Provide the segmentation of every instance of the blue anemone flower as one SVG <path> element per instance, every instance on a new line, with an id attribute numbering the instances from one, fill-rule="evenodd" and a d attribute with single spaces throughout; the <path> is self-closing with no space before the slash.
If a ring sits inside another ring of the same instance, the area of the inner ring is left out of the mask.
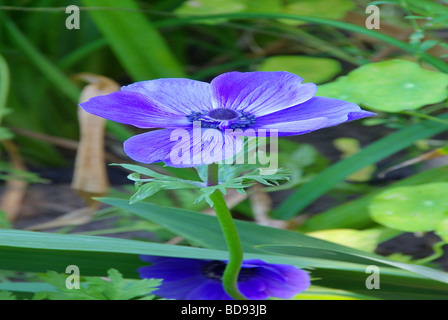
<path id="1" fill-rule="evenodd" d="M 147 256 L 141 256 L 142 260 L 152 264 L 138 269 L 141 278 L 148 278 L 163 279 L 161 286 L 153 293 L 163 298 L 181 300 L 233 300 L 225 291 L 222 284 L 222 276 L 226 266 L 226 262 L 214 260 L 208 260 Z M 270 264 L 258 259 L 244 260 L 238 279 L 238 288 L 245 297 L 252 300 L 263 300 L 270 297 L 275 297 L 285 299 L 289 299 L 310 287 L 310 278 L 308 273 L 294 266 L 281 264 Z"/>
<path id="2" fill-rule="evenodd" d="M 164 161 L 169 166 L 196 166 L 226 159 L 240 151 L 243 144 L 241 139 L 245 136 L 283 136 L 304 134 L 315 130 L 374 115 L 373 113 L 363 110 L 355 104 L 341 100 L 314 96 L 318 88 L 312 83 L 302 83 L 303 79 L 291 73 L 282 72 L 230 72 L 222 74 L 213 79 L 210 83 L 182 78 L 165 78 L 138 82 L 124 87 L 119 91 L 106 95 L 95 97 L 79 105 L 88 112 L 110 120 L 143 128 L 155 128 L 159 129 L 135 135 L 124 142 L 124 152 L 136 162 L 149 163 Z M 181 150 L 182 155 L 188 155 L 178 163 L 172 159 L 178 156 L 172 150 Z M 194 129 L 196 123 L 200 123 L 199 131 Z M 187 135 L 191 139 L 183 138 Z"/>

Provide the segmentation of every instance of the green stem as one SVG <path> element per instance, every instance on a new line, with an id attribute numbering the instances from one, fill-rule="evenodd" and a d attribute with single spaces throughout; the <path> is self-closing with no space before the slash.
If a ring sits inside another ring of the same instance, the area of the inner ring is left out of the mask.
<path id="1" fill-rule="evenodd" d="M 248 300 L 239 291 L 237 284 L 239 274 L 243 260 L 243 251 L 236 227 L 230 212 L 225 201 L 222 192 L 217 190 L 209 196 L 212 201 L 214 209 L 223 232 L 229 253 L 229 260 L 225 269 L 222 280 L 225 291 L 233 298 L 237 300 Z M 213 186 L 218 184 L 218 164 L 210 164 L 208 168 L 208 186 Z"/>
<path id="2" fill-rule="evenodd" d="M 400 113 L 405 114 L 411 116 L 413 116 L 429 120 L 443 124 L 448 125 L 448 121 L 436 117 L 430 116 L 432 115 L 424 114 L 419 112 L 411 111 L 403 111 Z"/>
<path id="3" fill-rule="evenodd" d="M 443 246 L 444 246 L 448 243 L 444 241 L 441 241 L 434 244 L 433 249 L 434 253 L 431 255 L 425 258 L 424 258 L 414 261 L 414 263 L 421 264 L 425 264 L 430 262 L 441 257 L 444 253 Z"/>
<path id="4" fill-rule="evenodd" d="M 3 57 L 4 56 L 0 55 L 0 124 L 5 114 L 8 94 L 9 90 L 10 78 L 10 74 L 7 62 L 6 61 Z"/>

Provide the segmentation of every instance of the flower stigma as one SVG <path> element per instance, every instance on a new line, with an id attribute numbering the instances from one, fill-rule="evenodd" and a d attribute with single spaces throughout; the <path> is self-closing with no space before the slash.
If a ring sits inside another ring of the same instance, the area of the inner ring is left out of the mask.
<path id="1" fill-rule="evenodd" d="M 248 112 L 240 111 L 236 111 L 231 109 L 225 108 L 217 108 L 210 111 L 203 111 L 199 112 L 195 111 L 186 117 L 190 122 L 201 121 L 201 128 L 209 128 L 225 130 L 226 129 L 242 129 L 250 127 L 256 122 L 256 116 Z"/>

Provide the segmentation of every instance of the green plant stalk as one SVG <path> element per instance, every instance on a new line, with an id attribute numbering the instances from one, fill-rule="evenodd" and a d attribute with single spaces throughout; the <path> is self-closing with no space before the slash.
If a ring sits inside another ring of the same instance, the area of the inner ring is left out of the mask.
<path id="1" fill-rule="evenodd" d="M 402 111 L 401 113 L 406 115 L 418 117 L 424 119 L 429 120 L 440 123 L 446 125 L 448 125 L 448 121 L 446 120 L 440 119 L 436 117 L 416 111 Z"/>
<path id="2" fill-rule="evenodd" d="M 433 249 L 434 253 L 431 255 L 427 257 L 413 261 L 417 264 L 422 264 L 422 265 L 433 261 L 441 257 L 444 253 L 443 246 L 445 246 L 447 244 L 446 242 L 442 240 L 434 244 Z"/>
<path id="3" fill-rule="evenodd" d="M 134 81 L 140 81 L 164 77 L 168 78 L 173 77 L 185 77 L 185 72 L 182 66 L 173 53 L 163 37 L 145 15 L 141 12 L 137 1 L 133 0 L 82 0 L 81 2 L 87 7 L 102 7 L 106 9 L 119 8 L 119 10 L 90 10 L 89 13 L 98 28 L 105 38 L 118 59 Z"/>
<path id="4" fill-rule="evenodd" d="M 243 260 L 243 251 L 240 239 L 237 230 L 230 212 L 225 201 L 222 193 L 220 190 L 216 190 L 210 197 L 225 239 L 229 253 L 229 259 L 222 278 L 223 287 L 228 294 L 233 298 L 237 300 L 248 300 L 239 291 L 237 284 L 239 274 Z M 208 166 L 208 180 L 207 182 L 208 186 L 214 186 L 218 184 L 218 165 L 213 163 Z"/>
<path id="5" fill-rule="evenodd" d="M 0 125 L 5 112 L 6 106 L 9 89 L 10 78 L 10 74 L 8 66 L 6 61 L 0 53 Z"/>

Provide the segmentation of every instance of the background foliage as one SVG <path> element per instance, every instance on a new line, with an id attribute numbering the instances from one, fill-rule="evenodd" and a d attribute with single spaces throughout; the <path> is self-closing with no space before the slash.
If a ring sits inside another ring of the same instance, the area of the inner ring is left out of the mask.
<path id="1" fill-rule="evenodd" d="M 447 263 L 443 257 L 448 239 L 448 224 L 446 192 L 448 173 L 446 162 L 447 147 L 448 47 L 446 43 L 448 12 L 447 1 L 413 0 L 370 1 L 326 0 L 249 1 L 193 0 L 138 1 L 132 0 L 74 0 L 69 3 L 53 0 L 2 1 L 0 8 L 0 101 L 1 177 L 4 182 L 0 228 L 0 299 L 28 298 L 43 299 L 139 299 L 159 284 L 137 280 L 136 269 L 142 265 L 139 254 L 210 259 L 226 259 L 225 247 L 215 218 L 207 214 L 207 197 L 190 182 L 176 185 L 174 177 L 200 182 L 201 172 L 156 166 L 136 170 L 121 152 L 121 142 L 139 130 L 107 122 L 108 163 L 128 163 L 120 168 L 131 169 L 151 179 L 153 172 L 169 176 L 170 190 L 163 190 L 159 181 L 143 180 L 134 173 L 131 180 L 122 179 L 120 187 L 112 182 L 102 206 L 91 207 L 87 200 L 88 216 L 35 232 L 19 228 L 20 217 L 13 219 L 5 200 L 12 186 L 43 186 L 53 181 L 40 173 L 48 169 L 72 168 L 80 134 L 76 106 L 85 83 L 78 76 L 83 72 L 104 76 L 124 85 L 137 81 L 166 77 L 186 77 L 206 82 L 226 71 L 289 71 L 319 85 L 318 95 L 351 101 L 377 113 L 376 117 L 300 137 L 281 139 L 279 147 L 280 166 L 291 172 L 289 181 L 279 177 L 278 184 L 263 185 L 263 176 L 244 194 L 227 194 L 234 214 L 239 220 L 238 224 L 247 258 L 260 258 L 273 263 L 289 263 L 309 270 L 314 280 L 312 288 L 296 299 L 446 299 L 448 291 Z M 406 235 L 435 236 L 430 253 L 422 257 L 401 251 L 388 257 L 381 255 L 381 247 Z M 80 266 L 85 290 L 73 296 L 64 291 L 64 267 L 73 264 Z M 81 27 L 78 31 L 65 29 L 65 6 L 70 4 L 81 7 Z M 365 7 L 374 3 L 381 8 L 381 29 L 372 31 L 365 27 Z M 373 264 L 381 267 L 381 290 L 369 290 L 365 287 L 366 267 Z M 109 219 L 114 223 L 105 227 L 81 228 Z M 237 175 L 228 180 L 239 185 L 247 181 Z M 101 282 L 99 277 L 108 277 L 112 282 Z M 126 232 L 131 232 L 132 239 L 123 239 Z"/>

